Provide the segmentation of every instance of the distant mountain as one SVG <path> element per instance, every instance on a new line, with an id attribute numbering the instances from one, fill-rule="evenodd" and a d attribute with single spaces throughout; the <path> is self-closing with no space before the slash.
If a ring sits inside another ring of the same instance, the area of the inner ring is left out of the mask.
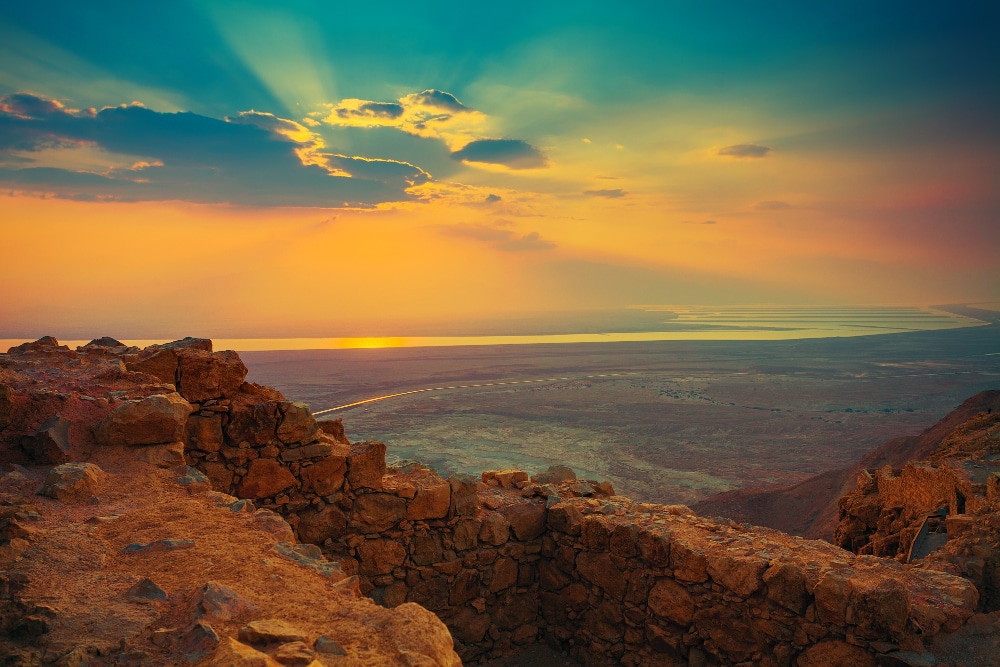
<path id="1" fill-rule="evenodd" d="M 851 467 L 825 472 L 793 485 L 784 486 L 750 487 L 714 495 L 692 506 L 693 510 L 702 515 L 727 517 L 739 521 L 773 528 L 796 535 L 827 540 L 831 540 L 838 521 L 838 500 L 854 487 L 857 476 L 864 469 L 878 469 L 888 464 L 895 468 L 901 467 L 909 461 L 928 457 L 954 429 L 978 413 L 991 409 L 1000 411 L 1000 391 L 991 390 L 977 394 L 963 402 L 960 406 L 919 435 L 892 439 L 867 454 Z"/>

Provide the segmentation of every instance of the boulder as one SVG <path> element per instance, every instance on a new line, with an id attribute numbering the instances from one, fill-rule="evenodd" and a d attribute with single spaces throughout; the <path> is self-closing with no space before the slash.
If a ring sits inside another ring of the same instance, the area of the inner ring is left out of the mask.
<path id="1" fill-rule="evenodd" d="M 347 457 L 333 454 L 310 466 L 300 469 L 300 474 L 303 484 L 303 492 L 311 491 L 321 496 L 328 496 L 340 490 L 343 485 L 347 469 Z"/>
<path id="2" fill-rule="evenodd" d="M 449 482 L 437 478 L 436 480 L 429 480 L 417 488 L 416 495 L 409 504 L 407 511 L 407 518 L 411 520 L 421 520 L 447 517 L 451 502 L 451 488 Z"/>
<path id="3" fill-rule="evenodd" d="M 178 357 L 175 350 L 158 348 L 148 348 L 141 352 L 133 359 L 129 355 L 125 364 L 127 371 L 142 373 L 158 377 L 163 383 L 175 384 L 177 380 Z"/>
<path id="4" fill-rule="evenodd" d="M 584 517 L 578 508 L 574 505 L 562 502 L 558 502 L 548 508 L 548 513 L 547 517 L 548 525 L 555 530 L 573 536 L 581 535 Z"/>
<path id="5" fill-rule="evenodd" d="M 282 643 L 301 641 L 307 641 L 308 635 L 285 621 L 274 619 L 252 621 L 238 630 L 238 636 L 241 641 L 251 644 L 259 644 Z"/>
<path id="6" fill-rule="evenodd" d="M 547 510 L 544 502 L 538 502 L 529 500 L 506 506 L 500 510 L 503 515 L 510 525 L 517 539 L 524 541 L 530 541 L 540 536 L 545 530 L 547 522 Z"/>
<path id="7" fill-rule="evenodd" d="M 287 448 L 282 450 L 280 456 L 281 460 L 285 462 L 300 461 L 306 459 L 319 458 L 332 455 L 335 451 L 345 449 L 345 446 L 330 439 L 324 435 L 320 435 L 321 441 L 306 445 Z M 344 457 L 346 461 L 346 451 Z"/>
<path id="8" fill-rule="evenodd" d="M 304 510 L 299 513 L 300 520 L 297 529 L 300 540 L 305 543 L 316 544 L 321 544 L 328 539 L 336 539 L 342 535 L 347 525 L 347 518 L 341 510 L 336 505 L 329 505 L 318 511 L 312 508 Z"/>
<path id="9" fill-rule="evenodd" d="M 370 576 L 388 574 L 394 568 L 402 565 L 406 557 L 406 550 L 399 541 L 388 539 L 377 539 L 375 540 L 368 540 L 358 547 L 359 568 L 362 573 Z"/>
<path id="10" fill-rule="evenodd" d="M 70 461 L 71 449 L 69 442 L 69 429 L 72 423 L 68 420 L 57 415 L 47 420 L 36 433 L 21 438 L 21 447 L 34 462 L 42 464 L 60 464 Z"/>
<path id="11" fill-rule="evenodd" d="M 170 443 L 182 440 L 188 417 L 194 408 L 176 392 L 166 395 L 155 395 L 139 400 L 128 401 L 111 412 L 94 428 L 95 439 L 99 444 L 120 445 L 145 445 Z"/>
<path id="12" fill-rule="evenodd" d="M 406 517 L 406 501 L 398 496 L 382 493 L 373 493 L 360 495 L 354 503 L 352 518 L 352 523 L 356 524 L 365 532 L 378 532 L 389 529 Z"/>
<path id="13" fill-rule="evenodd" d="M 210 339 L 191 337 L 186 337 L 168 343 L 157 345 L 153 345 L 146 349 L 165 349 L 178 351 L 183 350 L 199 350 L 209 352 L 213 352 L 213 344 Z"/>
<path id="14" fill-rule="evenodd" d="M 296 485 L 297 481 L 288 469 L 280 465 L 277 461 L 269 459 L 258 459 L 251 462 L 247 474 L 239 484 L 237 490 L 238 497 L 255 499 L 271 497 Z"/>
<path id="15" fill-rule="evenodd" d="M 181 637 L 178 648 L 184 654 L 186 659 L 191 662 L 197 662 L 205 658 L 216 650 L 220 642 L 218 635 L 210 625 L 199 621 L 186 633 Z"/>
<path id="16" fill-rule="evenodd" d="M 294 535 L 291 527 L 286 520 L 276 513 L 266 509 L 259 509 L 253 513 L 253 520 L 257 527 L 273 536 L 276 540 L 289 542 L 294 540 Z"/>
<path id="17" fill-rule="evenodd" d="M 455 525 L 452 538 L 454 549 L 458 551 L 462 551 L 474 548 L 478 545 L 478 535 L 482 524 L 479 520 L 470 519 L 459 522 Z"/>
<path id="18" fill-rule="evenodd" d="M 286 444 L 297 443 L 306 443 L 312 440 L 319 430 L 316 422 L 311 413 L 308 405 L 301 402 L 285 402 L 278 405 L 282 415 L 277 431 L 277 438 Z"/>
<path id="19" fill-rule="evenodd" d="M 273 657 L 279 663 L 287 667 L 306 667 L 312 663 L 315 655 L 313 650 L 306 643 L 299 641 L 282 644 L 274 652 Z"/>
<path id="20" fill-rule="evenodd" d="M 649 609 L 655 614 L 681 627 L 686 627 L 690 625 L 694 612 L 694 601 L 686 587 L 672 579 L 666 578 L 657 581 L 650 591 L 648 599 Z"/>
<path id="21" fill-rule="evenodd" d="M 167 600 L 167 595 L 165 591 L 148 578 L 143 578 L 131 587 L 125 594 L 126 597 L 137 599 L 156 600 L 163 601 Z"/>
<path id="22" fill-rule="evenodd" d="M 443 550 L 440 535 L 432 533 L 427 535 L 414 535 L 411 549 L 411 556 L 415 564 L 419 566 L 428 566 L 443 561 Z M 457 566 L 459 561 L 453 561 Z"/>
<path id="23" fill-rule="evenodd" d="M 674 576 L 677 580 L 699 583 L 707 581 L 708 575 L 706 567 L 708 561 L 702 551 L 697 549 L 685 541 L 680 539 L 671 540 L 670 549 L 670 564 L 674 572 Z"/>
<path id="24" fill-rule="evenodd" d="M 495 562 L 493 569 L 493 573 L 489 588 L 489 593 L 497 593 L 515 585 L 517 581 L 518 568 L 517 564 L 513 559 L 506 557 L 502 557 Z"/>
<path id="25" fill-rule="evenodd" d="M 11 422 L 13 407 L 12 397 L 13 393 L 9 387 L 5 385 L 0 385 L 0 431 L 6 428 Z"/>
<path id="26" fill-rule="evenodd" d="M 89 463 L 65 463 L 52 469 L 47 475 L 43 485 L 37 493 L 65 502 L 76 502 L 89 500 L 99 492 L 108 475 L 96 465 Z"/>
<path id="27" fill-rule="evenodd" d="M 348 459 L 348 473 L 347 478 L 352 490 L 365 488 L 377 490 L 382 490 L 382 478 L 386 472 L 385 457 L 386 448 L 383 443 L 375 441 L 367 441 L 360 443 L 356 443 L 350 446 L 350 453 Z"/>
<path id="28" fill-rule="evenodd" d="M 246 367 L 236 352 L 230 350 L 214 353 L 196 349 L 188 348 L 178 354 L 178 390 L 185 399 L 195 402 L 201 402 L 230 396 L 242 385 L 247 373 Z"/>
<path id="29" fill-rule="evenodd" d="M 479 481 L 471 475 L 460 473 L 447 478 L 451 488 L 451 513 L 456 516 L 475 516 L 479 509 L 478 487 Z"/>

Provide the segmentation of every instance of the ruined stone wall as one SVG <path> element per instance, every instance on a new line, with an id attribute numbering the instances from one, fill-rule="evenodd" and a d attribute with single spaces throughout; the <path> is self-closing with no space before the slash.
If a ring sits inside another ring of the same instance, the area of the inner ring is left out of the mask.
<path id="1" fill-rule="evenodd" d="M 415 601 L 438 614 L 451 630 L 460 656 L 467 661 L 507 653 L 516 646 L 542 640 L 587 664 L 661 665 L 684 664 L 812 665 L 818 656 L 835 657 L 834 664 L 874 665 L 875 656 L 899 649 L 918 650 L 924 637 L 957 628 L 976 608 L 977 589 L 966 580 L 943 573 L 910 569 L 891 561 L 851 554 L 823 542 L 802 540 L 774 531 L 694 516 L 686 507 L 639 504 L 615 495 L 609 484 L 575 479 L 563 469 L 529 478 L 523 471 L 486 471 L 479 479 L 459 474 L 446 479 L 418 464 L 386 469 L 384 444 L 373 442 L 349 443 L 339 422 L 316 423 L 305 405 L 286 401 L 279 392 L 245 382 L 246 369 L 233 352 L 212 353 L 209 341 L 188 340 L 138 351 L 117 351 L 116 373 L 156 379 L 163 394 L 125 393 L 100 407 L 100 419 L 90 430 L 94 442 L 179 454 L 209 478 L 215 488 L 281 514 L 301 541 L 316 544 L 358 582 L 364 592 L 387 607 Z M 25 450 L 37 455 L 62 436 L 52 428 L 25 435 Z"/>

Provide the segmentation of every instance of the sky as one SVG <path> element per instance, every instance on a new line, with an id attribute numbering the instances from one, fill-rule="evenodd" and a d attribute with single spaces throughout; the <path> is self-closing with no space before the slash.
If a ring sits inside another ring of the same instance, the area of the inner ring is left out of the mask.
<path id="1" fill-rule="evenodd" d="M 137 338 L 195 334 L 222 337 L 385 335 L 452 330 L 461 323 L 657 304 L 842 304 L 921 305 L 1000 300 L 1000 11 L 993 2 L 716 2 L 513 2 L 483 7 L 467 4 L 290 2 L 2 3 L 0 14 L 0 337 L 116 335 Z"/>

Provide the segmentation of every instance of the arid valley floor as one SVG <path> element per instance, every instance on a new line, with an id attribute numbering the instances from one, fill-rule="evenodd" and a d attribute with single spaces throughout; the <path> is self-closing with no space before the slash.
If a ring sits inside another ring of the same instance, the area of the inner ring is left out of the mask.
<path id="1" fill-rule="evenodd" d="M 556 463 L 570 463 L 581 476 L 611 480 L 619 492 L 644 501 L 693 503 L 715 493 L 748 486 L 793 483 L 817 473 L 850 464 L 889 438 L 921 432 L 973 393 L 1000 386 L 1000 323 L 943 331 L 800 341 L 716 342 L 711 341 L 268 352 L 243 352 L 252 380 L 276 387 L 292 400 L 306 401 L 317 411 L 369 398 L 417 389 L 494 384 L 423 392 L 327 413 L 326 418 L 342 417 L 352 439 L 385 440 L 392 455 L 422 461 L 444 474 L 495 468 L 519 468 L 534 472 Z"/>

